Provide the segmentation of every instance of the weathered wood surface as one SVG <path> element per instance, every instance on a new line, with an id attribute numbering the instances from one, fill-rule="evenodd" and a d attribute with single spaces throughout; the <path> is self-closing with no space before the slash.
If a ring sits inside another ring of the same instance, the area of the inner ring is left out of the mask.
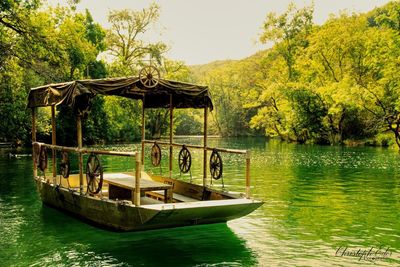
<path id="1" fill-rule="evenodd" d="M 128 175 L 115 173 L 117 174 L 109 174 L 104 176 L 104 181 L 109 184 L 109 197 L 113 199 L 132 199 L 132 201 L 136 206 L 140 206 L 140 194 L 145 192 L 161 190 L 164 190 L 164 202 L 167 203 L 171 201 L 172 191 L 172 186 L 167 184 L 145 179 L 140 179 L 138 184 L 135 177 Z"/>
<path id="2" fill-rule="evenodd" d="M 98 150 L 85 148 L 71 147 L 52 145 L 40 142 L 33 142 L 33 144 L 36 143 L 42 146 L 44 146 L 51 149 L 55 149 L 61 151 L 74 152 L 78 153 L 91 154 L 89 153 L 100 154 L 108 155 L 121 156 L 132 157 L 136 156 L 137 152 L 126 152 L 114 151 Z"/>
<path id="3" fill-rule="evenodd" d="M 127 189 L 134 190 L 135 188 L 135 177 L 131 176 L 132 177 L 112 177 L 104 175 L 106 176 L 102 179 L 107 183 Z M 140 189 L 142 192 L 147 191 L 165 190 L 172 189 L 172 186 L 170 185 L 157 182 L 154 181 L 141 179 L 140 182 Z"/>
<path id="4" fill-rule="evenodd" d="M 115 230 L 124 231 L 133 231 L 202 224 L 225 222 L 246 215 L 262 205 L 262 202 L 248 199 L 228 199 L 209 201 L 186 202 L 178 203 L 156 204 L 137 206 L 132 205 L 130 201 L 117 201 L 104 198 L 94 197 L 64 188 L 58 188 L 42 179 L 35 179 L 39 194 L 43 202 L 47 204 L 94 223 L 100 226 Z"/>

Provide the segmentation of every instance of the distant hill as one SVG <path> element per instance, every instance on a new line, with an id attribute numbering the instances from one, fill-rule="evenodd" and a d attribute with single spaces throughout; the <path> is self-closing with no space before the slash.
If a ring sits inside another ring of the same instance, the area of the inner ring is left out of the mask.
<path id="1" fill-rule="evenodd" d="M 199 80 L 203 77 L 208 73 L 215 69 L 219 68 L 223 68 L 230 64 L 236 63 L 237 62 L 241 60 L 216 60 L 218 61 L 213 61 L 209 63 L 198 65 L 193 65 L 189 66 L 190 71 L 191 70 L 193 77 L 195 80 Z"/>
<path id="2" fill-rule="evenodd" d="M 227 67 L 233 67 L 241 65 L 244 63 L 249 62 L 255 62 L 260 60 L 265 57 L 266 53 L 270 50 L 269 49 L 265 49 L 257 52 L 254 54 L 242 59 L 236 60 L 219 60 L 213 61 L 209 63 L 189 66 L 190 72 L 191 70 L 192 77 L 194 81 L 200 81 L 208 74 L 213 71 L 217 69 L 227 69 Z"/>

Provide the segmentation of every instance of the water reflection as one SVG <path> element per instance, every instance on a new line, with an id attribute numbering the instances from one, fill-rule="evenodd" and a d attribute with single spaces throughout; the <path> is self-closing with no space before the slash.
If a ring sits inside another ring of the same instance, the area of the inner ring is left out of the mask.
<path id="1" fill-rule="evenodd" d="M 252 266 L 257 263 L 255 254 L 246 246 L 246 242 L 240 238 L 225 224 L 185 227 L 169 229 L 127 233 L 117 233 L 99 229 L 83 223 L 54 209 L 44 206 L 41 210 L 42 221 L 42 235 L 54 237 L 50 241 L 57 250 L 50 250 L 46 256 L 35 260 L 35 264 L 40 266 L 50 259 L 52 260 L 51 264 L 61 263 L 65 260 L 83 263 L 87 262 L 120 266 L 126 265 L 137 266 L 183 266 L 192 266 L 204 264 L 211 264 L 215 266 Z"/>
<path id="2" fill-rule="evenodd" d="M 267 142 L 263 139 L 229 139 L 210 139 L 210 146 L 252 150 L 251 176 L 253 197 L 266 202 L 262 207 L 246 217 L 224 224 L 181 228 L 133 233 L 116 233 L 102 230 L 91 226 L 54 209 L 42 206 L 33 184 L 31 171 L 32 167 L 31 158 L 9 159 L 6 152 L 0 149 L 0 266 L 18 265 L 49 266 L 57 265 L 88 266 L 98 265 L 123 266 L 277 266 L 321 266 L 375 265 L 369 262 L 361 261 L 346 257 L 335 257 L 335 250 L 341 246 L 363 249 L 382 245 L 390 247 L 395 254 L 390 260 L 377 262 L 378 265 L 400 264 L 400 172 L 400 155 L 395 151 L 367 147 L 353 148 L 339 147 L 301 146 L 274 141 Z M 243 186 L 243 158 L 224 153 L 223 157 L 225 172 L 224 181 L 229 190 L 241 190 Z M 133 159 L 120 157 L 100 157 L 107 171 L 132 171 Z M 193 150 L 193 180 L 201 182 L 202 168 L 202 152 Z M 160 168 L 151 168 L 149 157 L 151 145 L 146 147 L 146 169 L 159 174 Z M 117 147 L 108 146 L 103 149 L 135 150 L 138 145 L 122 145 Z M 168 170 L 167 149 L 163 149 L 162 172 Z M 183 139 L 179 143 L 202 143 L 201 139 Z M 72 156 L 73 170 L 78 171 L 77 158 Z M 180 149 L 174 149 L 175 159 Z M 180 179 L 190 180 L 189 174 Z M 179 176 L 175 162 L 174 169 Z"/>

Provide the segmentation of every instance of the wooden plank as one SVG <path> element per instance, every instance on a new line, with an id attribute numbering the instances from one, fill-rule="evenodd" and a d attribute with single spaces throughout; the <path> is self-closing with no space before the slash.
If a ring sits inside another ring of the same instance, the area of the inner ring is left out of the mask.
<path id="1" fill-rule="evenodd" d="M 36 109 L 34 108 L 32 108 L 32 142 L 36 142 Z M 35 158 L 35 154 L 33 153 L 32 152 L 33 162 L 33 174 L 36 179 L 37 176 L 37 167 Z"/>
<path id="2" fill-rule="evenodd" d="M 203 143 L 204 141 L 203 161 L 203 186 L 206 186 L 207 184 L 207 130 L 208 118 L 207 120 L 208 114 L 208 109 L 206 106 L 204 109 L 204 138 Z"/>
<path id="3" fill-rule="evenodd" d="M 51 107 L 51 115 L 52 133 L 52 145 L 56 145 L 56 130 L 55 111 L 55 107 L 53 104 Z M 57 171 L 56 167 L 57 165 L 56 155 L 56 151 L 53 147 L 52 152 L 52 166 L 53 182 L 55 185 L 56 181 Z"/>
<path id="4" fill-rule="evenodd" d="M 170 95 L 170 104 L 169 108 L 170 116 L 170 130 L 169 149 L 169 177 L 172 178 L 172 174 L 173 158 L 173 145 L 172 147 L 173 139 L 173 97 L 174 96 Z"/>
<path id="5" fill-rule="evenodd" d="M 141 136 L 141 144 L 142 148 L 141 157 L 142 170 L 144 170 L 144 166 L 145 142 L 144 144 L 145 136 L 145 95 L 143 95 L 142 104 L 142 119 Z"/>
<path id="6" fill-rule="evenodd" d="M 157 176 L 152 176 L 152 180 L 153 179 L 158 182 L 165 184 L 171 185 L 173 193 L 181 194 L 182 195 L 198 200 L 205 200 L 207 199 L 203 199 L 204 189 L 204 187 L 199 185 L 189 183 L 165 177 Z"/>
<path id="7" fill-rule="evenodd" d="M 181 194 L 173 193 L 171 197 L 172 202 L 176 203 L 179 202 L 192 202 L 199 201 L 199 200 L 182 195 Z M 165 192 L 164 192 L 161 190 L 157 191 L 146 192 L 146 195 L 157 199 L 161 199 L 165 198 Z M 171 202 L 170 200 L 169 202 Z"/>
<path id="8" fill-rule="evenodd" d="M 136 188 L 136 181 L 135 177 L 131 176 L 133 177 L 123 177 L 119 178 L 115 177 L 103 177 L 103 181 L 108 182 L 106 183 L 110 184 L 121 187 L 126 189 L 133 190 Z M 172 189 L 172 186 L 167 184 L 162 183 L 148 180 L 145 180 L 141 179 L 140 182 L 140 192 L 161 190 Z"/>
<path id="9" fill-rule="evenodd" d="M 70 147 L 54 145 L 38 142 L 32 142 L 51 149 L 55 149 L 60 151 L 64 151 L 80 153 L 89 154 L 89 153 L 100 154 L 109 155 L 122 156 L 133 157 L 138 153 L 136 152 L 125 152 L 113 151 L 97 150 L 84 148 L 80 149 L 79 147 Z"/>
<path id="10" fill-rule="evenodd" d="M 141 185 L 140 187 L 141 179 L 141 172 L 139 156 L 137 155 L 136 154 L 135 161 L 135 179 L 134 183 L 135 187 L 134 192 L 134 197 L 133 202 L 136 206 L 140 206 L 140 193 Z"/>
<path id="11" fill-rule="evenodd" d="M 83 188 L 83 157 L 82 152 L 79 152 L 78 158 L 79 164 L 79 175 L 80 189 L 80 193 L 82 194 L 84 193 Z M 82 149 L 82 130 L 81 117 L 79 114 L 77 117 L 77 138 L 78 148 L 79 150 Z"/>

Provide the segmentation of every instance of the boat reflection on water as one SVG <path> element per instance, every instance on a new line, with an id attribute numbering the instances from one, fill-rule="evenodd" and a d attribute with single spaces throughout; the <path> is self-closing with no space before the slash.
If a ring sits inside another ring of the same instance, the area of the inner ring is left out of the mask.
<path id="1" fill-rule="evenodd" d="M 65 265 L 74 264 L 85 265 L 136 266 L 191 266 L 207 264 L 229 266 L 252 266 L 257 265 L 257 258 L 254 252 L 248 248 L 245 241 L 237 236 L 225 223 L 174 228 L 137 232 L 123 233 L 106 231 L 86 224 L 72 217 L 66 215 L 54 209 L 43 206 L 41 213 L 43 235 L 51 239 L 54 249 L 45 251 L 42 258 L 36 260 L 32 265 L 39 266 L 46 264 L 56 265 L 61 264 Z"/>

